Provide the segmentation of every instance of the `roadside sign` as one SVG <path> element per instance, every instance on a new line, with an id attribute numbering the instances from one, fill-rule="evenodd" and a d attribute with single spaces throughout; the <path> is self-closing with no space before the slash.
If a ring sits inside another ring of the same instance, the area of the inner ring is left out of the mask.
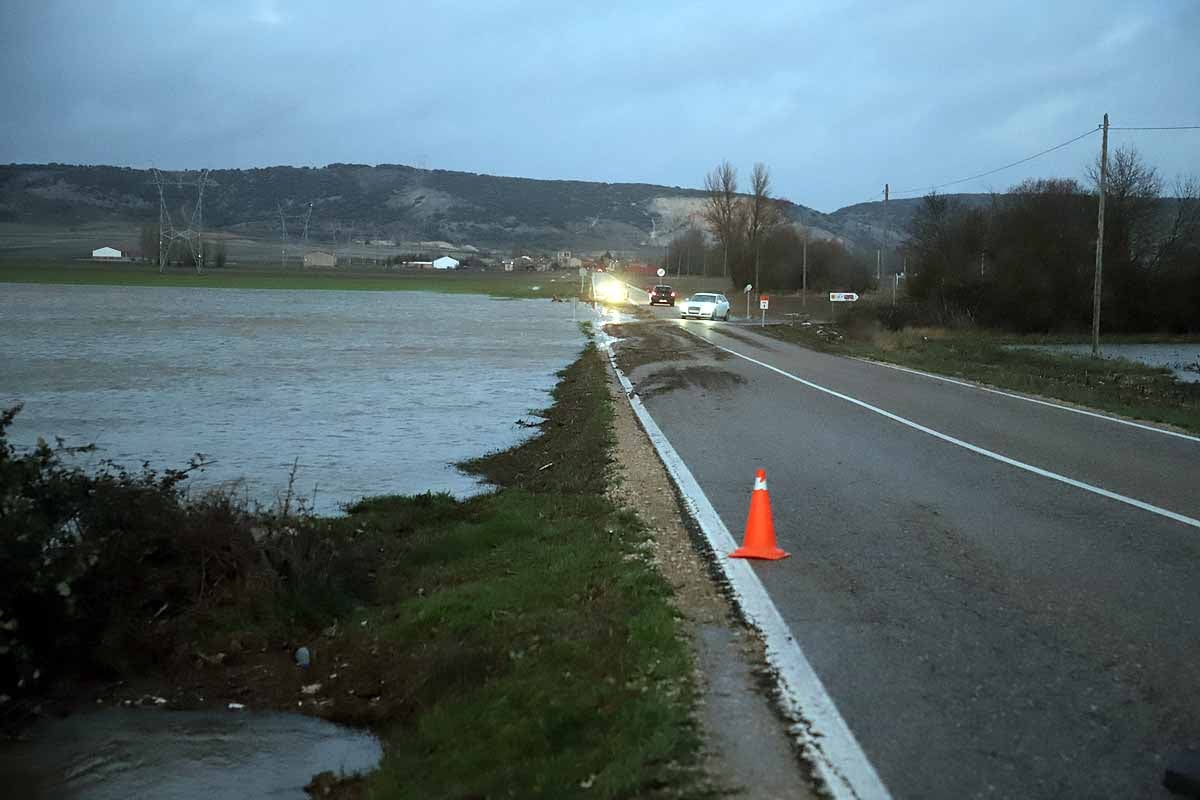
<path id="1" fill-rule="evenodd" d="M 585 278 L 588 274 L 588 270 L 584 267 L 580 267 L 578 273 L 581 278 Z"/>
<path id="2" fill-rule="evenodd" d="M 766 311 L 769 307 L 769 295 L 761 295 L 759 301 L 760 309 Z"/>
<path id="3" fill-rule="evenodd" d="M 664 277 L 666 273 L 664 268 L 659 268 L 656 273 L 659 278 Z"/>
<path id="4" fill-rule="evenodd" d="M 855 302 L 859 299 L 859 295 L 855 293 L 843 293 L 831 292 L 829 295 L 830 302 Z"/>
<path id="5" fill-rule="evenodd" d="M 751 293 L 752 289 L 753 288 L 751 284 L 748 284 L 744 287 L 743 292 L 748 295 Z"/>

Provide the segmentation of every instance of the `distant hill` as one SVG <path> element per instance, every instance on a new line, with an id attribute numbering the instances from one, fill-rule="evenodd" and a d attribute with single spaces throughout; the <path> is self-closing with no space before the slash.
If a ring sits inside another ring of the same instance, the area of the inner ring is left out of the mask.
<path id="1" fill-rule="evenodd" d="M 856 204 L 839 209 L 828 216 L 832 221 L 832 226 L 844 238 L 854 242 L 861 247 L 874 248 L 884 242 L 885 222 L 889 241 L 894 245 L 908 238 L 908 232 L 914 217 L 923 201 L 923 197 L 892 199 L 887 203 L 886 218 L 883 201 Z M 992 195 L 984 193 L 942 195 L 955 206 L 962 208 L 984 207 L 992 202 Z"/>
<path id="2" fill-rule="evenodd" d="M 538 180 L 392 165 L 333 164 L 320 168 L 277 167 L 211 171 L 203 208 L 205 227 L 261 239 L 279 238 L 281 206 L 295 235 L 299 218 L 311 202 L 310 242 L 344 241 L 349 238 L 389 239 L 399 242 L 440 241 L 486 248 L 568 248 L 584 252 L 611 249 L 645 253 L 662 247 L 690 224 L 702 224 L 703 191 L 649 184 Z M 158 221 L 158 195 L 150 171 L 120 166 L 0 165 L 0 223 L 71 226 L 105 222 L 133 225 Z M 852 246 L 873 247 L 883 238 L 879 203 L 853 205 L 828 215 L 791 202 L 786 206 L 792 220 L 809 227 L 817 238 L 841 238 Z M 891 202 L 892 231 L 902 230 L 919 199 Z M 167 196 L 174 210 L 189 211 L 196 190 L 175 190 Z M 962 198 L 983 198 L 987 195 L 958 195 Z"/>

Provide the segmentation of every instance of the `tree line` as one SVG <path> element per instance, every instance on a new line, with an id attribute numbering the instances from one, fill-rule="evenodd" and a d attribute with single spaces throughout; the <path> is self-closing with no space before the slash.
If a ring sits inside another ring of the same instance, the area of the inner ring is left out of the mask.
<path id="1" fill-rule="evenodd" d="M 754 164 L 748 193 L 740 192 L 737 169 L 725 160 L 704 177 L 703 229 L 693 226 L 672 240 L 659 263 L 669 275 L 682 274 L 704 275 L 722 279 L 727 286 L 739 287 L 749 284 L 757 288 L 784 291 L 800 290 L 804 285 L 815 291 L 863 291 L 873 285 L 873 275 L 866 255 L 855 251 L 839 241 L 813 237 L 803 226 L 792 222 L 786 202 L 772 196 L 770 172 L 763 163 Z"/>
<path id="2" fill-rule="evenodd" d="M 938 324 L 974 323 L 1017 332 L 1083 331 L 1091 325 L 1096 250 L 1099 164 L 1086 173 L 1094 190 L 1071 178 L 1030 179 L 994 196 L 985 208 L 966 208 L 934 193 L 925 197 L 915 217 L 905 249 L 911 267 L 907 290 L 915 317 Z M 1106 178 L 1101 320 L 1105 331 L 1192 333 L 1200 331 L 1200 188 L 1195 179 L 1178 181 L 1168 196 L 1162 176 L 1131 147 L 1114 152 Z"/>
<path id="3" fill-rule="evenodd" d="M 1095 268 L 1099 162 L 1087 169 L 1085 182 L 1071 178 L 1030 179 L 992 197 L 983 206 L 963 204 L 934 192 L 923 198 L 904 241 L 886 256 L 889 266 L 907 262 L 906 301 L 899 313 L 889 312 L 889 321 L 946 325 L 975 324 L 1018 332 L 1080 331 L 1090 328 Z M 1116 149 L 1107 168 L 1101 317 L 1104 329 L 1111 332 L 1200 333 L 1200 179 L 1180 179 L 1170 187 L 1133 147 Z M 814 291 L 865 291 L 876 288 L 875 252 L 852 248 L 840 241 L 814 238 L 804 227 L 791 222 L 786 203 L 772 197 L 769 170 L 756 163 L 748 192 L 740 193 L 737 170 L 725 160 L 705 177 L 704 228 L 692 227 L 671 242 L 661 262 L 669 274 L 699 274 L 722 278 L 728 286 L 780 291 L 799 290 L 807 272 L 807 287 Z"/>

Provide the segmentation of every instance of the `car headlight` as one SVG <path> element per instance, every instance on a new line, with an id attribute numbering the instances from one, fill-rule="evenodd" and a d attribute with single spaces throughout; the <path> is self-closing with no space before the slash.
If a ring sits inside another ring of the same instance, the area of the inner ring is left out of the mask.
<path id="1" fill-rule="evenodd" d="M 624 299 L 624 287 L 616 283 L 609 283 L 600 287 L 598 294 L 602 300 L 618 301 Z"/>

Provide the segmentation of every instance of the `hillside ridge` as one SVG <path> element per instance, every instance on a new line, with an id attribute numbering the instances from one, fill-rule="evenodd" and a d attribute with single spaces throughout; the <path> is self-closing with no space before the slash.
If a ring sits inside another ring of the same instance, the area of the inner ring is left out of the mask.
<path id="1" fill-rule="evenodd" d="M 525 247 L 646 252 L 657 250 L 691 225 L 702 225 L 704 190 L 646 183 L 524 178 L 389 164 L 332 163 L 323 167 L 276 166 L 210 170 L 203 206 L 205 228 L 265 239 L 280 237 L 281 214 L 289 227 L 300 226 L 310 204 L 309 236 L 312 242 L 338 242 L 351 239 L 434 240 L 491 248 Z M 159 201 L 152 170 L 129 167 L 51 163 L 0 165 L 0 224 L 73 225 L 101 222 L 150 225 L 158 221 Z M 853 247 L 874 247 L 881 238 L 882 216 L 869 204 L 858 204 L 827 214 L 790 201 L 782 201 L 791 221 L 807 227 L 815 238 L 841 239 Z M 191 213 L 196 188 L 169 186 L 166 199 L 177 220 Z M 897 201 L 890 206 L 893 232 L 903 230 L 902 220 L 912 216 L 904 204 L 919 201 Z M 185 173 L 194 181 L 197 171 Z"/>

